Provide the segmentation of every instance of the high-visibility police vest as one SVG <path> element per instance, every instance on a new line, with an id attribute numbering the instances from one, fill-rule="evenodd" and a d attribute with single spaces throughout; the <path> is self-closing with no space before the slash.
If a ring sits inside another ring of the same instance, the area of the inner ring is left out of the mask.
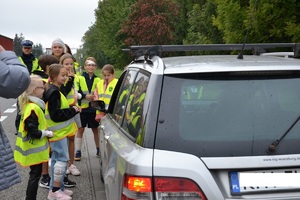
<path id="1" fill-rule="evenodd" d="M 36 57 L 32 62 L 32 69 L 30 73 L 31 73 L 36 70 L 42 70 L 40 66 L 38 64 L 38 60 Z M 22 58 L 23 57 L 18 57 L 22 64 L 24 64 L 26 66 Z"/>
<path id="2" fill-rule="evenodd" d="M 89 91 L 87 86 L 86 81 L 84 76 L 79 76 L 79 83 L 81 90 L 85 95 L 89 94 Z M 100 80 L 100 78 L 99 77 L 95 77 L 93 83 L 91 91 L 91 94 L 94 95 L 94 92 L 98 83 Z M 81 101 L 81 108 L 84 109 L 89 107 L 89 102 L 86 98 L 82 98 Z"/>
<path id="3" fill-rule="evenodd" d="M 45 130 L 47 129 L 47 125 L 46 120 L 44 116 L 43 110 L 36 104 L 34 103 L 29 103 L 25 106 L 24 111 L 24 113 L 21 119 L 21 122 L 19 127 L 18 134 L 16 141 L 16 145 L 14 153 L 14 157 L 15 161 L 19 163 L 22 166 L 29 166 L 39 164 L 43 162 L 47 162 L 49 157 L 49 146 L 47 137 L 41 138 L 43 139 L 38 139 L 28 140 L 27 135 L 27 131 L 25 131 L 25 125 L 24 121 L 29 117 L 32 111 L 34 111 L 38 118 L 38 130 Z"/>
<path id="4" fill-rule="evenodd" d="M 46 103 L 45 115 L 48 125 L 48 130 L 52 131 L 54 132 L 54 136 L 51 138 L 49 138 L 50 143 L 51 142 L 55 141 L 60 140 L 68 136 L 69 134 L 74 133 L 77 129 L 77 127 L 73 116 L 71 119 L 61 122 L 54 122 L 51 118 L 49 112 L 48 106 L 49 102 Z M 62 109 L 69 108 L 69 104 L 65 96 L 60 92 L 60 99 L 61 105 L 60 109 Z"/>
<path id="5" fill-rule="evenodd" d="M 114 78 L 107 86 L 105 92 L 104 89 L 104 80 L 101 80 L 97 85 L 98 91 L 97 89 L 98 95 L 98 100 L 103 100 L 105 104 L 105 107 L 108 108 L 110 101 L 112 95 L 116 85 L 118 81 L 118 79 Z M 100 114 L 101 112 L 97 110 L 96 113 L 96 114 Z"/>

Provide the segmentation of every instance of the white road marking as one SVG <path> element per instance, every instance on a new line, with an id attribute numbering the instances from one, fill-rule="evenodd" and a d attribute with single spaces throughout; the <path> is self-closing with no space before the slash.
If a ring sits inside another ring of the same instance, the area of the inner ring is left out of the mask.
<path id="1" fill-rule="evenodd" d="M 0 122 L 4 121 L 7 117 L 8 116 L 1 116 L 0 118 Z"/>
<path id="2" fill-rule="evenodd" d="M 17 109 L 13 108 L 10 108 L 6 110 L 5 109 L 4 113 L 12 113 Z"/>
<path id="3" fill-rule="evenodd" d="M 12 113 L 18 109 L 15 108 L 10 108 L 6 110 L 2 113 Z M 1 116 L 0 118 L 0 122 L 4 121 L 7 117 L 8 116 Z M 11 106 L 13 107 L 17 107 L 17 104 L 16 103 Z"/>

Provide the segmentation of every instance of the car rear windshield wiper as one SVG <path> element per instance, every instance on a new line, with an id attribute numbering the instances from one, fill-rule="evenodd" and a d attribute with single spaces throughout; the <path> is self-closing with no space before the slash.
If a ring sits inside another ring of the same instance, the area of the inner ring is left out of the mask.
<path id="1" fill-rule="evenodd" d="M 300 114 L 298 117 L 290 126 L 280 137 L 270 144 L 267 150 L 267 153 L 274 153 L 276 149 L 276 148 L 282 140 L 283 138 L 284 140 L 284 138 L 295 125 L 300 119 Z"/>

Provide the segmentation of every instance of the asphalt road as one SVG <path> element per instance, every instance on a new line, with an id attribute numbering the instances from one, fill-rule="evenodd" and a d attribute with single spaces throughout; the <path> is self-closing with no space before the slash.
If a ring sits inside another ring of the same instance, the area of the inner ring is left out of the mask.
<path id="1" fill-rule="evenodd" d="M 81 161 L 75 161 L 75 164 L 82 174 L 79 176 L 75 176 L 69 175 L 69 179 L 77 183 L 76 187 L 70 189 L 74 192 L 73 196 L 73 200 L 97 200 L 101 199 L 102 200 L 106 199 L 105 194 L 104 188 L 103 184 L 100 179 L 100 171 L 99 158 L 96 157 L 96 150 L 93 138 L 93 135 L 90 129 L 86 129 L 84 136 L 84 140 L 82 150 L 82 157 Z M 16 114 L 16 99 L 5 99 L 0 97 L 0 106 L 1 116 L 0 120 L 6 132 L 10 141 L 12 148 L 14 148 L 15 144 L 15 140 L 16 136 L 14 135 L 15 129 L 14 123 Z M 7 200 L 18 200 L 25 199 L 25 196 L 28 178 L 29 168 L 23 168 L 18 165 L 19 172 L 22 178 L 22 182 L 6 190 L 0 192 L 0 199 Z M 47 199 L 48 189 L 40 188 L 39 186 L 37 200 L 43 200 Z"/>

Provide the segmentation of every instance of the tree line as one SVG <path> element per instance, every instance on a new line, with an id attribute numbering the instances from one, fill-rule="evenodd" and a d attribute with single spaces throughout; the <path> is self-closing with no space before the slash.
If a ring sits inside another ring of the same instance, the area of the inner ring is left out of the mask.
<path id="1" fill-rule="evenodd" d="M 300 3 L 294 0 L 199 0 L 104 0 L 98 2 L 98 7 L 95 11 L 96 21 L 85 34 L 83 38 L 84 44 L 82 50 L 85 55 L 93 55 L 101 64 L 108 63 L 113 63 L 116 67 L 121 68 L 130 62 L 131 57 L 126 53 L 121 51 L 131 45 L 181 44 L 191 44 L 242 43 L 247 30 L 250 29 L 247 38 L 247 43 L 297 42 L 300 42 Z"/>
<path id="2" fill-rule="evenodd" d="M 290 43 L 288 42 L 296 43 L 300 42 L 300 3 L 296 0 L 189 0 L 100 0 L 95 11 L 95 23 L 90 26 L 82 38 L 83 44 L 82 48 L 77 51 L 77 56 L 82 54 L 84 59 L 89 56 L 96 57 L 98 66 L 102 66 L 107 63 L 113 64 L 116 68 L 123 69 L 132 59 L 128 52 L 121 51 L 132 45 L 195 44 L 222 44 L 243 43 L 245 35 L 247 34 L 247 43 Z M 208 52 L 201 52 L 205 54 Z"/>

